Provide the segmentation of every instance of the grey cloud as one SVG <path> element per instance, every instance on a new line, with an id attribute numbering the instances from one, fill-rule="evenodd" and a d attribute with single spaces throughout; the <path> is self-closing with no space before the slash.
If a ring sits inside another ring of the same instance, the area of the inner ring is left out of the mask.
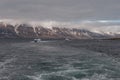
<path id="1" fill-rule="evenodd" d="M 118 19 L 120 18 L 119 13 L 120 15 L 120 0 L 1 0 L 0 3 L 0 16 L 3 18 L 23 19 L 34 20 L 50 20 L 71 21 L 84 20 L 101 19 Z"/>

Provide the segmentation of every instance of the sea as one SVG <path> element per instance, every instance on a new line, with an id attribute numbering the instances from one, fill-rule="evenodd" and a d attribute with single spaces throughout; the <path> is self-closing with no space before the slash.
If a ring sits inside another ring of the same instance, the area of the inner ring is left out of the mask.
<path id="1" fill-rule="evenodd" d="M 118 40 L 43 40 L 39 42 L 35 42 L 30 39 L 31 40 L 21 39 L 0 39 L 0 80 L 120 80 L 120 59 L 119 53 L 120 55 L 120 41 Z"/>

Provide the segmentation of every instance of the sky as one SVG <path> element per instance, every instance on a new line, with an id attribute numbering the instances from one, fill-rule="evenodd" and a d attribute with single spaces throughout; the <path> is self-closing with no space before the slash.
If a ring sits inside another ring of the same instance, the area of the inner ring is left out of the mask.
<path id="1" fill-rule="evenodd" d="M 0 19 L 9 19 L 33 21 L 50 21 L 67 22 L 71 22 L 80 27 L 90 29 L 106 31 L 119 32 L 120 34 L 120 0 L 0 0 Z M 51 22 L 47 23 L 45 24 L 51 24 Z"/>
<path id="2" fill-rule="evenodd" d="M 33 20 L 47 20 L 64 21 L 73 21 L 90 20 L 119 20 L 120 18 L 120 0 L 0 0 L 0 18 L 20 19 Z"/>

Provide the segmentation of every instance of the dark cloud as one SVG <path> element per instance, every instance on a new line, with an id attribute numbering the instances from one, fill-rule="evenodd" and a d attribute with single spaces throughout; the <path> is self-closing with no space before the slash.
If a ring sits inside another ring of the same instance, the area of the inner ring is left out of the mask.
<path id="1" fill-rule="evenodd" d="M 3 18 L 23 19 L 32 20 L 50 20 L 67 21 L 71 21 L 84 20 L 88 20 L 105 19 L 120 19 L 120 0 L 1 0 L 0 3 L 0 16 Z"/>

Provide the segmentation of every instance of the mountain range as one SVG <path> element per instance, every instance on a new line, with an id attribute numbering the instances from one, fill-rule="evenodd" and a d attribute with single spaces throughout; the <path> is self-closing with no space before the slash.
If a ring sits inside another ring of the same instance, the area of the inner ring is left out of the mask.
<path id="1" fill-rule="evenodd" d="M 68 26 L 66 27 L 63 25 L 51 25 L 51 26 L 39 24 L 34 25 L 29 23 L 16 23 L 12 22 L 0 21 L 0 38 L 34 38 L 49 39 L 67 39 L 65 38 L 72 39 L 100 39 L 115 38 L 120 38 L 120 34 L 119 33 L 105 32 L 98 32 L 100 33 L 93 31 L 92 31 L 85 29 L 77 28 L 73 27 L 75 26 L 71 27 Z"/>

